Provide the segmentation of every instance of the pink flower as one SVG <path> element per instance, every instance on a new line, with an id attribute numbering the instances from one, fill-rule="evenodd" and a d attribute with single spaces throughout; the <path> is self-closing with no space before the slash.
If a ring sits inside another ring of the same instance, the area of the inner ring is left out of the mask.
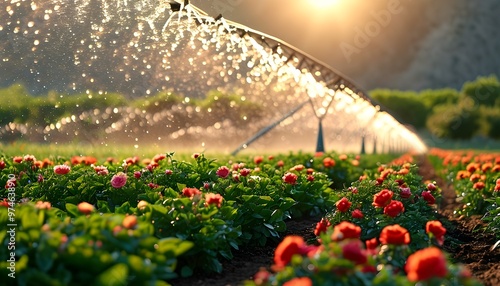
<path id="1" fill-rule="evenodd" d="M 118 173 L 112 177 L 111 182 L 112 187 L 117 188 L 119 188 L 124 187 L 127 181 L 127 176 L 125 173 L 121 172 Z"/>
<path id="2" fill-rule="evenodd" d="M 216 172 L 216 175 L 221 178 L 225 178 L 229 175 L 230 171 L 228 167 L 224 166 L 222 166 L 218 168 Z"/>
<path id="3" fill-rule="evenodd" d="M 430 191 L 435 191 L 437 187 L 434 185 L 436 184 L 430 183 L 427 185 L 427 189 Z"/>
<path id="4" fill-rule="evenodd" d="M 94 169 L 98 175 L 100 175 L 104 176 L 109 174 L 109 172 L 107 168 L 107 167 L 100 165 L 102 166 L 94 166 Z"/>
<path id="5" fill-rule="evenodd" d="M 400 194 L 401 198 L 407 199 L 405 198 L 410 198 L 412 194 L 410 188 L 408 187 L 400 187 Z"/>
<path id="6" fill-rule="evenodd" d="M 298 178 L 298 176 L 296 174 L 288 172 L 282 178 L 285 183 L 293 185 L 295 184 Z"/>
<path id="7" fill-rule="evenodd" d="M 71 168 L 69 166 L 65 165 L 57 165 L 55 166 L 54 167 L 54 173 L 58 175 L 63 175 L 68 174 Z"/>
<path id="8" fill-rule="evenodd" d="M 165 171 L 165 175 L 172 175 L 173 173 L 173 171 L 169 169 L 166 169 Z"/>
<path id="9" fill-rule="evenodd" d="M 135 171 L 134 174 L 134 178 L 139 179 L 140 179 L 142 175 L 141 171 Z"/>

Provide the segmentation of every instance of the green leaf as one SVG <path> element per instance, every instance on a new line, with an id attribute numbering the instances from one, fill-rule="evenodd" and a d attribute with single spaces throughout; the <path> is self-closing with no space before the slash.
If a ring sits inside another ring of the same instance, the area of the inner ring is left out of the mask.
<path id="1" fill-rule="evenodd" d="M 97 278 L 94 285 L 103 286 L 114 286 L 127 285 L 128 268 L 125 264 L 121 263 L 116 265 L 115 265 L 110 268 L 97 277 Z"/>
<path id="2" fill-rule="evenodd" d="M 189 277 L 193 275 L 193 269 L 187 266 L 183 266 L 181 270 L 181 277 Z"/>
<path id="3" fill-rule="evenodd" d="M 98 210 L 103 213 L 111 213 L 111 211 L 109 207 L 107 202 L 99 200 L 100 201 L 97 201 Z"/>
<path id="4" fill-rule="evenodd" d="M 48 272 L 48 270 L 52 267 L 54 260 L 55 253 L 56 253 L 54 249 L 50 248 L 46 243 L 41 243 L 36 250 L 37 250 L 35 257 L 36 263 L 39 269 L 44 272 Z"/>
<path id="5" fill-rule="evenodd" d="M 81 213 L 79 211 L 77 206 L 73 204 L 69 203 L 66 203 L 66 209 L 69 214 L 74 217 L 77 217 L 81 215 Z"/>

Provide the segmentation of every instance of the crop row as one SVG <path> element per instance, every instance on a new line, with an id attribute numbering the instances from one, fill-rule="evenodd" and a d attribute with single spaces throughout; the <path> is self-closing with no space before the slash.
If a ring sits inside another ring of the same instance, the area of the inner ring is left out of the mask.
<path id="1" fill-rule="evenodd" d="M 326 258 L 321 248 L 306 262 L 306 268 L 316 273 L 319 268 L 330 271 L 332 267 L 345 274 L 342 279 L 357 277 L 362 280 L 409 279 L 395 273 L 406 273 L 404 267 L 407 255 L 442 242 L 443 236 L 426 232 L 426 224 L 435 221 L 436 205 L 440 198 L 440 188 L 431 182 L 423 183 L 410 156 L 376 168 L 363 168 L 358 157 L 333 154 L 301 154 L 263 158 L 258 156 L 248 160 L 220 162 L 208 159 L 202 154 L 194 154 L 191 161 L 178 161 L 171 153 L 157 155 L 147 161 L 132 157 L 117 163 L 111 160 L 99 164 L 93 157 L 53 158 L 38 160 L 32 155 L 0 158 L 0 184 L 5 186 L 0 195 L 4 199 L 0 213 L 1 228 L 0 271 L 3 275 L 17 278 L 8 282 L 22 285 L 79 284 L 141 284 L 148 281 L 160 284 L 178 276 L 189 276 L 194 273 L 222 271 L 222 260 L 232 258 L 232 252 L 244 245 L 265 245 L 269 239 L 279 240 L 286 229 L 285 221 L 303 216 L 324 216 L 315 232 L 329 252 L 327 267 L 320 267 Z M 350 221 L 356 231 L 355 239 L 364 247 L 366 241 L 375 242 L 374 251 L 385 260 L 375 260 L 362 250 L 363 264 L 337 254 L 344 240 L 334 229 Z M 299 271 L 291 273 L 289 269 L 297 269 L 296 258 L 274 260 L 282 269 L 276 269 L 276 277 L 271 274 L 260 283 L 284 283 L 295 278 L 308 276 Z M 385 230 L 399 227 L 408 238 L 395 249 L 381 239 Z M 459 273 L 459 281 L 468 279 L 463 269 L 450 263 L 445 263 L 446 270 L 436 274 L 439 279 Z M 373 266 L 369 272 L 363 271 L 364 267 Z M 297 249 L 310 249 L 304 244 Z"/>

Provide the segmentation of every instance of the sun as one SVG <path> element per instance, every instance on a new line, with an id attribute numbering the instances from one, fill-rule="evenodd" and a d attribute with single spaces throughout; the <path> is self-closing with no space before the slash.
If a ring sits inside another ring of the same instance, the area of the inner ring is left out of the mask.
<path id="1" fill-rule="evenodd" d="M 312 6 L 313 7 L 322 9 L 332 7 L 342 1 L 340 0 L 308 0 L 308 5 Z"/>

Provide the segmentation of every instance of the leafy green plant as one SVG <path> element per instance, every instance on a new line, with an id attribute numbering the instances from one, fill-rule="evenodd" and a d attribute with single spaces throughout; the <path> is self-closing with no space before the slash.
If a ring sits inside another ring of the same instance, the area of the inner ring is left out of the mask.
<path id="1" fill-rule="evenodd" d="M 0 207 L 1 234 L 0 239 L 2 246 L 0 253 L 2 259 L 0 272 L 6 277 L 10 273 L 8 257 L 15 255 L 15 279 L 7 280 L 7 283 L 22 285 L 90 285 L 114 285 L 152 283 L 159 285 L 168 285 L 164 281 L 177 277 L 175 270 L 178 257 L 193 247 L 193 243 L 176 238 L 161 239 L 154 237 L 154 226 L 143 217 L 127 216 L 121 214 L 97 213 L 91 208 L 67 204 L 68 214 L 51 206 L 49 202 L 23 203 L 15 206 L 15 242 L 12 248 L 7 247 L 12 241 L 8 231 L 9 208 Z"/>

